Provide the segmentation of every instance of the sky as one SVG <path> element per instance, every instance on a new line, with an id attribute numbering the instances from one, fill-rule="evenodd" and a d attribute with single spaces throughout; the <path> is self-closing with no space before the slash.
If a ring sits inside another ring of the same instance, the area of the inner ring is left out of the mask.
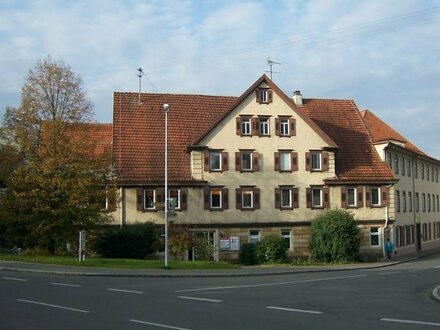
<path id="1" fill-rule="evenodd" d="M 37 61 L 49 55 L 56 60 L 62 60 L 81 76 L 89 97 L 93 101 L 96 122 L 112 122 L 112 99 L 114 91 L 138 91 L 139 83 L 137 68 L 141 67 L 144 73 L 142 84 L 142 92 L 176 93 L 239 96 L 263 74 L 270 74 L 267 59 L 280 63 L 273 65 L 273 81 L 289 96 L 296 90 L 300 90 L 304 98 L 354 99 L 360 111 L 367 108 L 432 157 L 440 159 L 440 109 L 438 103 L 440 92 L 440 2 L 435 0 L 367 0 L 363 1 L 341 0 L 282 0 L 278 1 L 188 0 L 95 0 L 44 0 L 28 1 L 0 0 L 0 118 L 7 106 L 17 107 L 20 103 L 21 89 L 28 71 L 36 65 Z"/>

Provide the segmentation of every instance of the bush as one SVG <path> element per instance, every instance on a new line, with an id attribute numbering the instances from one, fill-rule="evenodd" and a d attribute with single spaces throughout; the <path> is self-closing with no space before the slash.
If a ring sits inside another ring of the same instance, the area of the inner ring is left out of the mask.
<path id="1" fill-rule="evenodd" d="M 153 223 L 146 223 L 144 224 L 127 225 L 121 228 L 111 228 L 104 230 L 104 232 L 98 235 L 93 245 L 94 250 L 101 256 L 107 258 L 123 258 L 144 259 L 147 255 L 152 253 L 158 238 L 154 231 Z"/>
<path id="2" fill-rule="evenodd" d="M 274 236 L 267 236 L 257 243 L 255 247 L 255 255 L 257 263 L 281 263 L 286 261 L 286 254 L 288 247 L 286 243 L 282 238 Z"/>
<path id="3" fill-rule="evenodd" d="M 240 263 L 246 265 L 255 265 L 257 262 L 255 256 L 255 244 L 253 243 L 246 243 L 241 246 L 241 249 L 239 255 Z"/>
<path id="4" fill-rule="evenodd" d="M 357 260 L 359 252 L 360 242 L 360 230 L 357 226 L 356 221 L 352 212 L 342 209 L 333 209 L 324 211 L 312 220 L 311 229 L 311 252 L 313 257 L 320 261 L 331 262 L 352 262 Z"/>

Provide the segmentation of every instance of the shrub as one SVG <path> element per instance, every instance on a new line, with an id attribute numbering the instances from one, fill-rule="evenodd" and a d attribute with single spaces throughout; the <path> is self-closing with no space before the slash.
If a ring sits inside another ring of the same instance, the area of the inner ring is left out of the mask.
<path id="1" fill-rule="evenodd" d="M 357 226 L 356 221 L 352 212 L 342 209 L 332 209 L 324 211 L 312 220 L 311 229 L 311 252 L 313 257 L 320 261 L 331 262 L 351 262 L 357 260 L 360 244 L 360 230 Z"/>
<path id="2" fill-rule="evenodd" d="M 192 243 L 192 244 L 194 251 L 196 260 L 207 261 L 213 261 L 214 259 L 214 248 L 213 244 L 209 242 L 206 238 L 207 237 L 194 237 Z"/>
<path id="3" fill-rule="evenodd" d="M 253 243 L 246 243 L 241 246 L 241 249 L 239 255 L 239 259 L 241 264 L 248 265 L 255 265 L 257 261 L 256 262 L 255 253 L 255 244 Z"/>
<path id="4" fill-rule="evenodd" d="M 286 254 L 288 247 L 286 243 L 282 238 L 278 237 L 271 235 L 273 236 L 267 236 L 257 243 L 255 247 L 255 256 L 258 263 L 281 263 L 286 261 Z"/>

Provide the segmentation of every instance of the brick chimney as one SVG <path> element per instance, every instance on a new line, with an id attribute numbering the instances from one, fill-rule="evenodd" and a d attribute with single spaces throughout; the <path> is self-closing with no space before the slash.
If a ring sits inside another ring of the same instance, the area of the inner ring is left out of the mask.
<path id="1" fill-rule="evenodd" d="M 294 91 L 292 98 L 294 102 L 297 106 L 302 106 L 303 104 L 302 96 L 300 91 Z"/>

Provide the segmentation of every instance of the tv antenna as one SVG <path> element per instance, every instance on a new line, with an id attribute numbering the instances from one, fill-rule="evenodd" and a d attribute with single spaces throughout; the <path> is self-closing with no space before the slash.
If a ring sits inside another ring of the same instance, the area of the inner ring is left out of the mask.
<path id="1" fill-rule="evenodd" d="M 272 81 L 272 77 L 273 73 L 281 74 L 279 73 L 281 72 L 273 71 L 273 66 L 274 64 L 278 65 L 282 65 L 282 63 L 274 61 L 272 61 L 268 56 L 267 60 L 267 64 L 268 64 L 270 69 L 268 69 L 270 70 L 265 72 L 270 73 L 270 78 Z"/>
<path id="2" fill-rule="evenodd" d="M 140 67 L 138 68 L 137 69 L 138 72 L 137 76 L 139 79 L 139 88 L 138 101 L 140 105 L 141 103 L 141 81 L 143 74 L 142 68 Z"/>

